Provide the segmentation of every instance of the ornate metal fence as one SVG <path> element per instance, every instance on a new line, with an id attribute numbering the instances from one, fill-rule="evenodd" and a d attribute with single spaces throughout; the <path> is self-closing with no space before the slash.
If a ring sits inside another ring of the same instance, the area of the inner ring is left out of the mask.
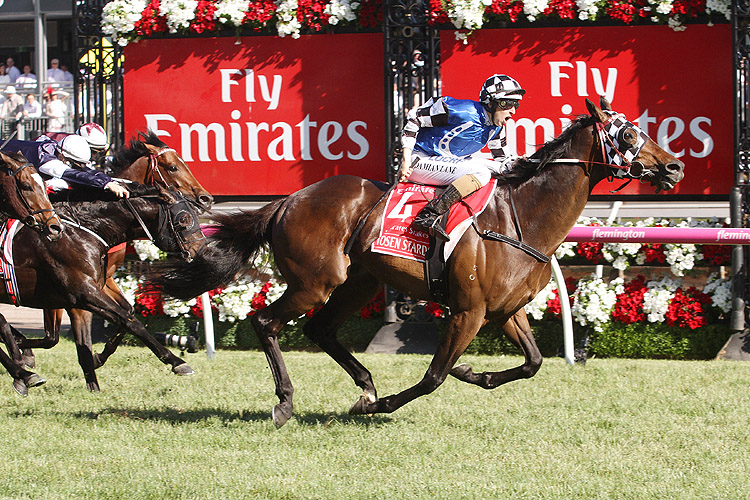
<path id="1" fill-rule="evenodd" d="M 112 45 L 102 32 L 100 26 L 102 9 L 108 0 L 74 0 L 73 7 L 74 23 L 76 30 L 74 41 L 75 64 L 74 73 L 74 88 L 75 110 L 74 123 L 77 128 L 81 123 L 94 122 L 104 126 L 113 147 L 121 146 L 124 142 L 124 130 L 122 88 L 123 83 L 122 72 L 122 48 L 116 44 Z"/>

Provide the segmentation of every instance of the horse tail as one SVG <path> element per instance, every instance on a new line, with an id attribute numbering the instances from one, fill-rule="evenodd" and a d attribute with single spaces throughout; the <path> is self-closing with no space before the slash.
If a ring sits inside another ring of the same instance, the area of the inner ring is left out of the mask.
<path id="1" fill-rule="evenodd" d="M 284 202 L 283 198 L 268 204 L 261 209 L 214 215 L 216 224 L 209 227 L 207 238 L 208 242 L 201 251 L 191 262 L 181 261 L 169 261 L 155 265 L 146 288 L 156 288 L 169 295 L 183 300 L 194 298 L 207 291 L 225 286 L 235 280 L 248 266 L 260 250 L 267 246 L 271 239 L 272 221 Z"/>

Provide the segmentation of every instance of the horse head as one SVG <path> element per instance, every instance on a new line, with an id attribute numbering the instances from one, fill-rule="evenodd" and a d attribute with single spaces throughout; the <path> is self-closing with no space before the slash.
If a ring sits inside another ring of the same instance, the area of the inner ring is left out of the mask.
<path id="1" fill-rule="evenodd" d="M 613 111 L 610 103 L 602 96 L 600 102 L 601 108 L 586 98 L 586 105 L 589 112 L 594 119 L 603 163 L 607 164 L 609 170 L 608 175 L 619 178 L 645 180 L 655 187 L 657 192 L 672 189 L 684 176 L 684 163 L 679 160 L 659 146 L 641 129 L 626 119 L 624 115 Z"/>
<path id="2" fill-rule="evenodd" d="M 145 184 L 157 184 L 163 187 L 171 187 L 176 189 L 202 210 L 209 210 L 213 202 L 213 197 L 200 183 L 194 176 L 187 165 L 177 152 L 162 142 L 153 131 L 147 133 L 139 132 L 138 138 L 132 138 L 128 146 L 120 150 L 114 155 L 111 166 L 114 176 L 123 178 Z"/>
<path id="3" fill-rule="evenodd" d="M 189 262 L 197 255 L 206 243 L 206 239 L 201 229 L 198 214 L 193 205 L 179 190 L 158 186 L 160 197 L 163 203 L 160 207 L 157 233 L 155 241 L 159 247 L 168 252 L 180 253 L 185 260 Z"/>
<path id="4" fill-rule="evenodd" d="M 0 159 L 5 165 L 7 169 L 0 169 L 0 176 L 2 176 L 3 203 L 9 205 L 3 208 L 9 215 L 19 218 L 22 222 L 45 236 L 51 241 L 57 241 L 62 234 L 64 226 L 54 210 L 46 193 L 46 189 L 43 181 L 33 165 L 20 153 L 0 152 Z"/>

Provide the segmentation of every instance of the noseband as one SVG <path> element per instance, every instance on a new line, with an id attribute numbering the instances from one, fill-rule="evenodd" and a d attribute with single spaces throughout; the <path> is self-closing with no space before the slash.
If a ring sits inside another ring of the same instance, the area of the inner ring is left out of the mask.
<path id="1" fill-rule="evenodd" d="M 167 182 L 164 176 L 158 166 L 159 157 L 164 154 L 170 152 L 176 152 L 174 149 L 167 147 L 149 155 L 149 166 L 144 179 L 144 184 L 151 185 L 155 185 L 157 175 L 165 187 L 173 190 L 173 186 Z M 184 198 L 186 202 L 191 204 L 201 211 L 205 209 L 198 202 L 187 198 Z"/>
<path id="2" fill-rule="evenodd" d="M 28 214 L 24 219 L 24 224 L 34 228 L 47 228 L 47 223 L 53 218 L 59 218 L 53 208 L 49 209 L 44 209 L 34 210 L 27 201 L 16 181 L 15 184 L 16 191 L 25 208 L 28 212 Z M 6 165 L 11 177 L 17 178 L 17 174 L 23 170 L 30 167 L 35 167 L 32 163 L 28 162 L 14 170 Z M 50 211 L 50 215 L 44 219 L 41 223 L 38 223 L 34 215 L 41 214 L 45 214 Z"/>

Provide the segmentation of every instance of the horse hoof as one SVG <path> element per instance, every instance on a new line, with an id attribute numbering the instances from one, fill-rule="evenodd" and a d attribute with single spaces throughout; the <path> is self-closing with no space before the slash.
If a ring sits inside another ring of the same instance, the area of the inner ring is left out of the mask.
<path id="1" fill-rule="evenodd" d="M 355 404 L 350 408 L 349 413 L 353 415 L 371 415 L 373 412 L 369 407 L 374 404 L 374 401 L 370 401 L 368 395 L 364 394 L 355 402 Z"/>
<path id="2" fill-rule="evenodd" d="M 43 385 L 47 380 L 43 378 L 37 374 L 32 374 L 27 377 L 24 381 L 25 385 L 29 388 L 38 386 Z"/>
<path id="3" fill-rule="evenodd" d="M 286 410 L 280 403 L 273 408 L 272 413 L 272 418 L 275 425 L 277 429 L 282 427 L 291 417 L 291 410 Z"/>
<path id="4" fill-rule="evenodd" d="M 28 389 L 22 379 L 14 379 L 13 383 L 13 387 L 16 392 L 21 396 L 23 397 L 27 397 L 28 395 Z"/>
<path id="5" fill-rule="evenodd" d="M 177 366 L 173 367 L 172 371 L 176 374 L 182 376 L 186 376 L 195 374 L 194 370 L 186 363 L 184 363 Z"/>
<path id="6" fill-rule="evenodd" d="M 96 392 L 96 393 L 100 392 L 100 387 L 99 389 L 98 383 L 94 382 L 92 383 L 87 383 L 87 389 L 91 392 Z"/>
<path id="7" fill-rule="evenodd" d="M 34 369 L 35 367 L 35 356 L 28 356 L 24 355 L 23 358 L 24 364 L 27 369 Z"/>

